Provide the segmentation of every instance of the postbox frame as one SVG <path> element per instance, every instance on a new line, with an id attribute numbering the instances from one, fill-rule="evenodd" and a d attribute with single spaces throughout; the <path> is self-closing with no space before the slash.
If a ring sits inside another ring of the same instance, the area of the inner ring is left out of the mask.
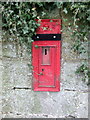
<path id="1" fill-rule="evenodd" d="M 60 74 L 61 60 L 61 41 L 57 40 L 59 41 L 54 41 L 54 39 L 52 43 L 52 40 L 40 41 L 42 40 L 38 41 L 40 40 L 36 41 L 35 40 L 32 44 L 32 58 L 33 72 L 33 90 L 36 91 L 49 91 L 56 92 L 60 91 Z M 39 60 L 39 53 L 40 47 L 47 47 L 45 46 L 55 47 L 56 49 L 56 56 L 55 60 L 56 64 L 55 69 L 55 86 L 53 87 L 48 87 L 50 86 L 46 87 L 39 87 L 39 82 L 38 84 L 39 78 L 39 63 L 37 59 L 38 58 Z M 37 47 L 39 48 L 35 48 L 35 45 L 39 46 Z M 44 19 L 43 21 L 45 21 Z"/>

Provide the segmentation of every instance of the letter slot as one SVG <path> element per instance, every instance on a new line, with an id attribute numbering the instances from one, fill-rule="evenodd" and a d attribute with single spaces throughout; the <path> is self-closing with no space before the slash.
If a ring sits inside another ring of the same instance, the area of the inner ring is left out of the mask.
<path id="1" fill-rule="evenodd" d="M 45 65 L 49 65 L 50 63 L 50 47 L 42 47 L 42 64 Z"/>

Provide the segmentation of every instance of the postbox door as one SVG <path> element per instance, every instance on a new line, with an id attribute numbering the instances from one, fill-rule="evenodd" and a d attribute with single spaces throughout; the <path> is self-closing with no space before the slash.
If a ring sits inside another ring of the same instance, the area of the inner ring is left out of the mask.
<path id="1" fill-rule="evenodd" d="M 39 49 L 39 79 L 38 77 L 39 80 L 38 81 L 39 87 L 55 87 L 55 63 L 56 53 L 55 55 L 56 47 L 54 46 L 40 46 Z"/>

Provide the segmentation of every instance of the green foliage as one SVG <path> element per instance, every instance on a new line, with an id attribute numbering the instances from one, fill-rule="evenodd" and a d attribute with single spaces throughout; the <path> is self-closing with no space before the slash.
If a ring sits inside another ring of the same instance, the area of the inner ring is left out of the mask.
<path id="1" fill-rule="evenodd" d="M 76 52 L 80 54 L 82 53 L 86 53 L 86 50 L 83 45 L 84 43 L 78 39 L 79 40 L 76 40 L 72 48 L 74 51 L 78 51 Z"/>
<path id="2" fill-rule="evenodd" d="M 36 24 L 35 19 L 39 19 L 45 17 L 43 16 L 47 16 L 48 11 L 50 12 L 52 10 L 57 7 L 58 8 L 64 13 L 67 15 L 68 14 L 72 14 L 73 17 L 70 18 L 74 21 L 74 25 L 73 36 L 75 36 L 76 40 L 75 41 L 76 47 L 79 40 L 82 41 L 88 40 L 87 39 L 89 29 L 90 17 L 90 10 L 89 3 L 87 2 L 83 3 L 65 2 L 39 2 L 35 3 L 31 2 L 2 2 L 2 14 L 3 30 L 6 31 L 8 30 L 10 35 L 14 35 L 18 37 L 21 40 L 19 41 L 25 42 L 29 44 L 34 41 L 32 39 L 33 34 L 35 34 L 35 31 L 39 24 Z M 74 44 L 74 48 L 73 46 L 74 51 L 78 51 L 79 49 L 80 44 L 79 43 L 78 48 L 77 50 Z M 63 18 L 64 21 L 68 21 L 67 20 Z M 71 24 L 70 22 L 69 25 Z M 70 27 L 69 28 L 70 30 Z"/>
<path id="3" fill-rule="evenodd" d="M 89 86 L 90 82 L 90 69 L 87 64 L 84 63 L 79 67 L 78 68 L 76 71 L 76 73 L 81 74 L 83 74 L 83 76 L 82 80 L 88 84 Z"/>
<path id="4" fill-rule="evenodd" d="M 70 15 L 72 20 L 73 20 L 73 26 L 72 24 L 73 27 L 74 25 L 73 32 L 72 29 L 72 27 L 71 28 L 69 27 L 68 28 L 69 31 L 70 29 L 73 33 L 72 36 L 73 37 L 75 41 L 73 47 L 74 51 L 79 52 L 77 53 L 81 53 L 85 52 L 85 48 L 83 46 L 82 48 L 82 43 L 88 41 L 88 36 L 90 33 L 90 26 L 89 28 L 90 22 L 90 5 L 89 7 L 90 2 L 75 2 L 77 3 L 71 2 L 66 3 L 68 2 L 61 2 L 59 3 L 55 3 L 55 4 L 58 8 L 62 8 L 59 10 L 62 10 L 63 14 L 64 12 L 66 16 L 67 15 L 69 14 Z M 68 21 L 69 22 L 68 26 L 69 26 L 71 26 L 71 25 L 71 24 L 67 19 L 63 18 L 63 21 L 66 22 Z"/>
<path id="5" fill-rule="evenodd" d="M 19 39 L 19 42 L 27 44 L 28 48 L 31 48 L 31 43 L 33 42 L 32 37 L 35 33 L 36 28 L 40 25 L 35 23 L 37 22 L 34 20 L 38 18 L 36 9 L 34 3 L 24 2 L 5 2 L 3 3 L 2 4 L 3 8 L 2 15 L 2 21 L 3 23 L 2 28 L 4 32 L 7 32 L 8 31 L 11 36 L 17 36 L 15 37 Z"/>
<path id="6" fill-rule="evenodd" d="M 80 54 L 88 52 L 84 46 L 83 47 L 84 42 L 88 42 L 88 37 L 90 33 L 90 5 L 89 7 L 90 2 L 81 3 L 77 2 L 79 3 L 75 3 L 71 2 L 72 3 L 63 3 L 59 5 L 60 4 L 57 4 L 58 8 L 61 8 L 62 10 L 66 15 L 69 14 L 73 17 L 70 18 L 73 20 L 73 27 L 74 25 L 73 31 L 72 30 L 72 28 L 70 27 L 68 27 L 68 30 L 71 31 L 73 32 L 72 37 L 73 37 L 74 41 L 74 43 L 72 47 L 72 49 L 76 52 Z M 86 81 L 87 81 L 88 86 L 90 83 L 90 67 L 89 69 L 88 64 L 83 63 L 76 71 L 76 73 L 81 74 L 83 74 L 83 80 Z M 66 21 L 68 20 L 63 18 L 64 22 L 68 22 Z M 72 26 L 71 25 L 70 21 L 68 25 L 68 26 Z"/>
<path id="7" fill-rule="evenodd" d="M 35 45 L 35 48 L 39 48 L 39 46 L 37 45 Z"/>

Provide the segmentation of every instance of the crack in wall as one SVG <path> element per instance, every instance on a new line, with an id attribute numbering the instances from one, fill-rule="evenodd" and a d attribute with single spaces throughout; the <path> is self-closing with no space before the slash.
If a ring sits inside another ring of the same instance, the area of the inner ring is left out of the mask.
<path id="1" fill-rule="evenodd" d="M 86 93 L 90 92 L 90 90 L 81 90 L 69 89 L 65 89 L 63 90 L 68 91 L 72 92 L 70 91 L 77 92 L 77 91 L 80 92 Z M 19 89 L 28 90 L 32 90 L 32 88 L 28 87 L 14 87 L 11 89 L 15 90 Z"/>
<path id="2" fill-rule="evenodd" d="M 81 90 L 69 89 L 63 89 L 66 91 L 73 91 L 84 92 L 85 93 L 90 92 L 90 90 Z"/>
<path id="3" fill-rule="evenodd" d="M 13 87 L 13 90 L 20 89 L 29 90 L 27 89 L 31 89 L 33 88 L 25 87 Z"/>

